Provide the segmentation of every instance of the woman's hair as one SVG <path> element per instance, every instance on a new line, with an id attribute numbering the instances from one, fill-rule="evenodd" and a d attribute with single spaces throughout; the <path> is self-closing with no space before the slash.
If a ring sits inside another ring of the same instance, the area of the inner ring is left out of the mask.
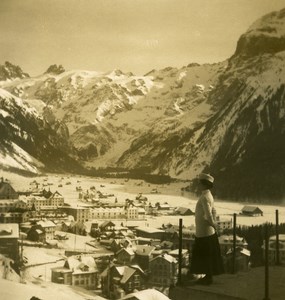
<path id="1" fill-rule="evenodd" d="M 214 188 L 213 187 L 213 183 L 208 181 L 209 180 L 201 179 L 200 178 L 200 183 L 208 189 Z"/>

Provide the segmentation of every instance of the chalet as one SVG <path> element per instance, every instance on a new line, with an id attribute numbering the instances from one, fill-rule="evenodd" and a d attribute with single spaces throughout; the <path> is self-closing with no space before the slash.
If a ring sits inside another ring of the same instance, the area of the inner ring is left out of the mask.
<path id="1" fill-rule="evenodd" d="M 236 272 L 243 271 L 248 271 L 249 267 L 250 258 L 251 252 L 247 249 L 240 247 L 236 247 L 235 256 L 235 270 Z M 232 273 L 233 267 L 233 250 L 232 248 L 228 250 L 228 251 L 224 257 L 224 268 L 226 273 Z"/>
<path id="2" fill-rule="evenodd" d="M 4 181 L 3 177 L 2 176 L 0 183 L 0 200 L 3 199 L 18 199 L 19 195 L 18 194 L 14 189 L 8 182 Z"/>
<path id="3" fill-rule="evenodd" d="M 120 299 L 127 294 L 132 293 L 132 292 L 145 289 L 146 283 L 146 278 L 145 274 L 141 268 L 137 265 L 125 266 L 121 266 L 111 265 L 104 270 L 101 275 L 101 286 L 103 295 L 108 297 L 110 299 Z"/>
<path id="4" fill-rule="evenodd" d="M 186 249 L 181 249 L 182 251 L 181 250 L 182 258 L 182 267 L 185 267 L 189 265 L 189 251 Z M 175 258 L 178 262 L 179 258 L 179 249 L 175 249 L 170 251 L 169 250 L 168 254 Z"/>
<path id="5" fill-rule="evenodd" d="M 190 208 L 182 207 L 177 207 L 174 211 L 174 213 L 182 216 L 190 216 L 195 214 L 195 212 L 193 212 Z"/>
<path id="6" fill-rule="evenodd" d="M 27 239 L 32 241 L 45 243 L 46 239 L 45 235 L 45 231 L 43 227 L 40 225 L 34 225 L 28 230 L 27 235 Z"/>
<path id="7" fill-rule="evenodd" d="M 52 268 L 52 275 L 51 280 L 52 282 L 64 284 L 81 287 L 89 289 L 95 289 L 99 287 L 99 275 L 98 271 L 97 266 L 93 257 L 89 256 L 80 255 L 78 256 L 72 256 L 67 259 L 63 267 L 58 267 Z"/>
<path id="8" fill-rule="evenodd" d="M 19 225 L 17 224 L 0 224 L 0 253 L 12 259 L 16 262 L 20 261 L 19 260 L 19 247 L 18 243 L 19 235 Z"/>
<path id="9" fill-rule="evenodd" d="M 150 260 L 149 266 L 150 268 L 150 275 L 149 282 L 153 286 L 159 286 L 168 287 L 173 286 L 176 284 L 178 276 L 178 263 L 176 259 L 170 255 L 166 254 L 165 254 L 158 256 Z"/>
<path id="10" fill-rule="evenodd" d="M 54 239 L 54 235 L 56 226 L 52 221 L 48 220 L 42 220 L 36 223 L 41 226 L 45 231 L 46 239 Z"/>
<path id="11" fill-rule="evenodd" d="M 135 245 L 134 241 L 128 238 L 124 238 L 126 237 L 122 238 L 118 238 L 114 239 L 113 240 L 110 246 L 111 246 L 111 249 L 113 252 L 117 252 L 123 248 L 128 248 L 133 246 L 134 245 Z"/>
<path id="12" fill-rule="evenodd" d="M 276 239 L 276 235 L 269 237 L 269 244 L 268 255 L 269 263 L 271 264 L 275 264 L 276 262 L 276 251 L 277 246 Z M 283 264 L 285 263 L 285 234 L 279 234 L 279 261 L 282 265 Z M 265 255 L 265 245 L 264 243 L 262 247 L 263 249 L 263 255 Z"/>
<path id="13" fill-rule="evenodd" d="M 241 211 L 241 214 L 249 216 L 263 216 L 263 211 L 259 208 L 256 206 L 244 206 Z"/>
<path id="14" fill-rule="evenodd" d="M 233 235 L 220 235 L 218 239 L 219 239 L 220 248 L 221 250 L 221 254 L 224 255 L 233 247 Z M 236 247 L 244 248 L 246 249 L 248 245 L 246 241 L 242 237 L 236 236 Z"/>
<path id="15" fill-rule="evenodd" d="M 129 247 L 127 248 L 123 248 L 118 251 L 115 255 L 116 258 L 118 263 L 124 265 L 132 263 L 135 257 L 135 254 L 133 249 Z"/>
<path id="16" fill-rule="evenodd" d="M 149 269 L 149 263 L 150 261 L 153 257 L 153 252 L 155 249 L 155 247 L 154 246 L 142 245 L 137 245 L 135 251 L 135 259 L 139 266 L 145 271 Z"/>

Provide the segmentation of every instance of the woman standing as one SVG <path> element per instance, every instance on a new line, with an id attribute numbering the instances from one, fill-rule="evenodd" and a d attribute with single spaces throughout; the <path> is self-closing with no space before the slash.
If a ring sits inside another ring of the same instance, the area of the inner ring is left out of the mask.
<path id="1" fill-rule="evenodd" d="M 190 268 L 190 274 L 204 274 L 206 275 L 195 282 L 198 284 L 210 285 L 213 281 L 213 275 L 218 275 L 223 273 L 223 265 L 218 238 L 216 231 L 216 212 L 214 206 L 214 200 L 210 190 L 213 186 L 214 178 L 208 174 L 203 173 L 198 176 L 199 182 L 199 188 L 201 191 L 201 195 L 196 205 L 195 214 L 196 233 L 195 240 L 193 247 L 192 258 Z"/>

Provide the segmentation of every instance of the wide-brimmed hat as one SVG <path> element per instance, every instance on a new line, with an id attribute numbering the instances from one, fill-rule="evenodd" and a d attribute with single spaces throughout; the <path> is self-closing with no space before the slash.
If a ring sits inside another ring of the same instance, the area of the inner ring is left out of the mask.
<path id="1" fill-rule="evenodd" d="M 200 173 L 202 174 L 199 174 L 198 179 L 200 180 L 204 180 L 208 181 L 212 183 L 214 182 L 214 177 L 209 174 L 204 173 Z"/>

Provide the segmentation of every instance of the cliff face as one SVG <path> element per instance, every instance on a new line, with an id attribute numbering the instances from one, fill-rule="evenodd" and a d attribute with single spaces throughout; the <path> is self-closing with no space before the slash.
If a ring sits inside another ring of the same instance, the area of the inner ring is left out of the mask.
<path id="1" fill-rule="evenodd" d="M 211 160 L 208 169 L 215 173 L 219 179 L 217 183 L 217 192 L 220 197 L 242 198 L 255 199 L 265 201 L 269 199 L 281 201 L 285 194 L 283 182 L 285 178 L 285 161 L 283 156 L 285 145 L 284 141 L 285 111 L 285 10 L 278 11 L 264 17 L 254 23 L 238 42 L 235 54 L 229 61 L 228 68 L 220 78 L 220 82 L 208 100 L 215 102 L 218 109 L 217 113 L 207 122 L 207 129 L 200 138 L 207 141 L 207 146 L 214 149 L 215 140 L 220 139 L 220 143 Z M 203 151 L 203 146 L 199 145 L 199 152 Z"/>
<path id="2" fill-rule="evenodd" d="M 284 24 L 285 8 L 280 11 L 271 13 L 265 16 L 258 20 L 250 27 L 246 33 L 241 36 L 237 44 L 235 56 L 244 56 L 251 57 L 257 55 L 268 53 L 276 53 L 285 50 L 285 31 Z"/>

